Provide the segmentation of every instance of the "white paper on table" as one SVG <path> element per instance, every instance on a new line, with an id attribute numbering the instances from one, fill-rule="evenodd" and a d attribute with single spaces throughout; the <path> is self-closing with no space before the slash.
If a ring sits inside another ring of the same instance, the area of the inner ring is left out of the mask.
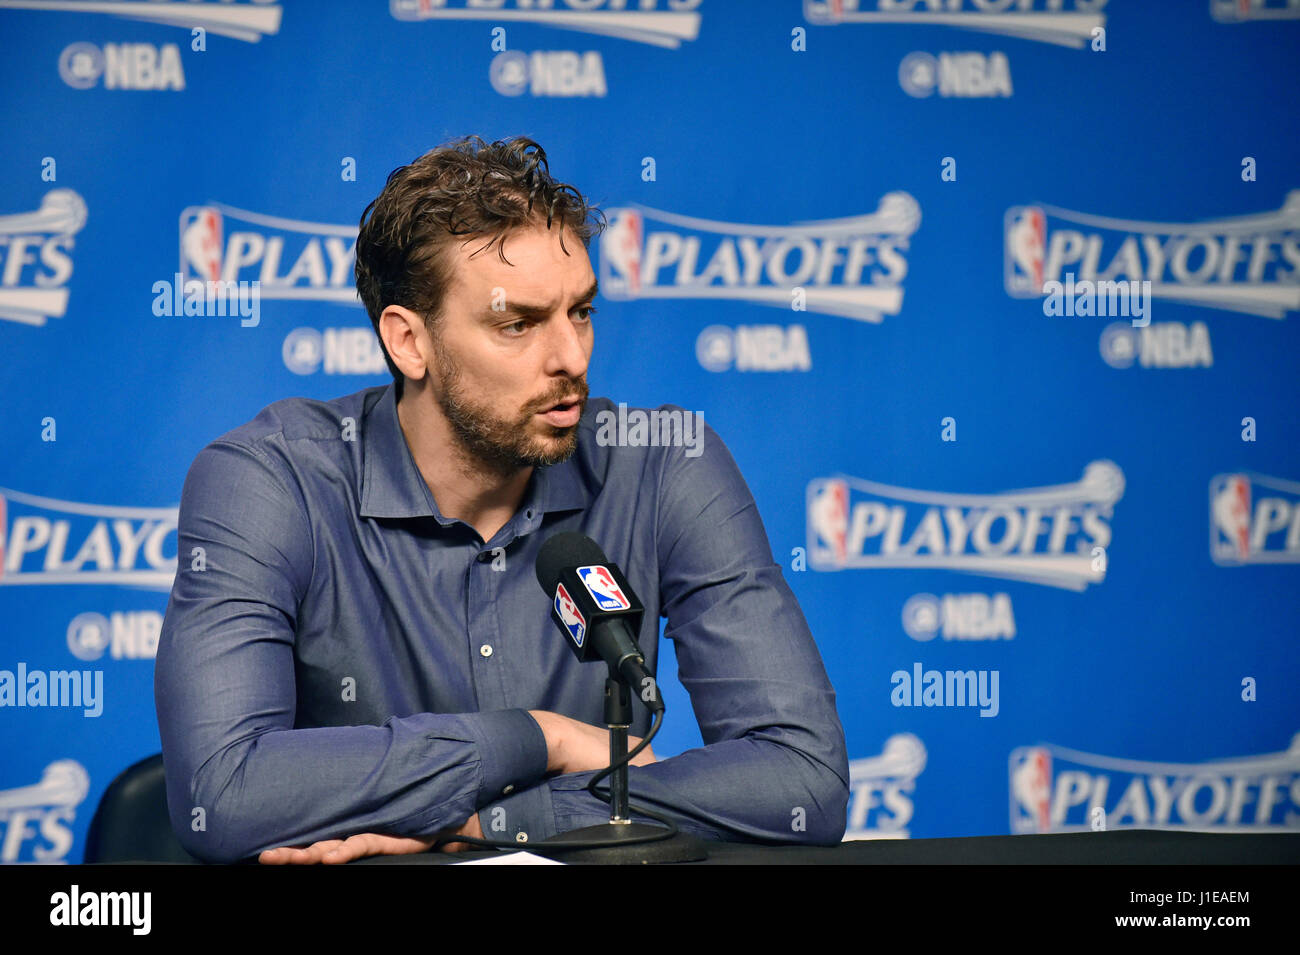
<path id="1" fill-rule="evenodd" d="M 501 854 L 496 856 L 456 863 L 456 865 L 564 865 L 564 863 L 525 851 Z"/>

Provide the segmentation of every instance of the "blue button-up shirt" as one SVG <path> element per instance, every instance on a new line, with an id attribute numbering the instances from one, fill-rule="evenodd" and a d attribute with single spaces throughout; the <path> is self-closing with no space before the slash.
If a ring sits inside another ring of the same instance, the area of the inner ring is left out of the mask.
<path id="1" fill-rule="evenodd" d="M 534 563 L 542 543 L 556 531 L 579 531 L 593 538 L 628 577 L 646 608 L 638 639 L 653 672 L 662 615 L 706 745 L 629 772 L 632 801 L 671 815 L 683 830 L 708 839 L 833 843 L 843 838 L 848 793 L 847 755 L 833 692 L 807 624 L 773 557 L 752 496 L 726 447 L 707 425 L 700 447 L 628 447 L 597 440 L 597 413 L 615 409 L 606 398 L 588 401 L 573 458 L 535 471 L 518 511 L 487 543 L 468 524 L 442 516 L 410 453 L 397 417 L 395 385 L 328 401 L 282 400 L 202 450 L 187 476 L 180 505 L 178 566 L 157 654 L 155 693 L 173 827 L 189 852 L 211 861 L 239 861 L 263 850 L 371 831 L 418 837 L 459 825 L 477 810 L 486 837 L 529 843 L 609 818 L 608 806 L 584 791 L 591 772 L 548 777 L 545 738 L 527 709 L 549 710 L 602 726 L 606 666 L 577 661 L 549 616 L 550 602 L 535 580 Z M 636 701 L 632 735 L 645 736 L 650 714 Z"/>

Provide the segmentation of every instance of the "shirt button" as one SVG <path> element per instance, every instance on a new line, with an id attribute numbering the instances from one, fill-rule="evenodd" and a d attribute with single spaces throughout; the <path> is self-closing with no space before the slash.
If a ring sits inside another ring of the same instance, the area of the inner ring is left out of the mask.
<path id="1" fill-rule="evenodd" d="M 489 551 L 479 552 L 477 559 L 479 563 L 486 563 L 492 559 L 492 553 Z"/>
<path id="2" fill-rule="evenodd" d="M 534 516 L 534 511 L 530 509 L 525 511 L 525 516 L 528 520 L 532 520 Z"/>
<path id="3" fill-rule="evenodd" d="M 486 658 L 491 656 L 493 652 L 493 647 L 489 644 L 484 644 L 479 649 L 480 655 Z"/>
<path id="4" fill-rule="evenodd" d="M 520 843 L 526 843 L 528 840 L 528 835 L 525 831 L 521 831 L 516 834 L 516 841 Z"/>
<path id="5" fill-rule="evenodd" d="M 511 794 L 514 790 L 513 784 L 509 784 L 504 787 L 503 792 L 502 790 L 503 795 L 507 795 Z"/>

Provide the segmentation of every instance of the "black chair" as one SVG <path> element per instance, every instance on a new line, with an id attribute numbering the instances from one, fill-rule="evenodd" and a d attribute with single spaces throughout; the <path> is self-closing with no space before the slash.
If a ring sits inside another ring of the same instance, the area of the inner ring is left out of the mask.
<path id="1" fill-rule="evenodd" d="M 135 763 L 116 777 L 107 788 L 90 823 L 84 858 L 85 864 L 143 862 L 203 864 L 182 847 L 172 829 L 167 809 L 165 780 L 162 755 L 158 754 Z"/>

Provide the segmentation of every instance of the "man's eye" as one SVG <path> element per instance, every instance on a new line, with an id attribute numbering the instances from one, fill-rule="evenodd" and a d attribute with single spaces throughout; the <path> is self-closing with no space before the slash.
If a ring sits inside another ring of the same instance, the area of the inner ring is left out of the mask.
<path id="1" fill-rule="evenodd" d="M 517 337 L 527 331 L 530 323 L 525 320 L 521 320 L 502 327 L 503 331 L 512 336 Z"/>
<path id="2" fill-rule="evenodd" d="M 585 306 L 579 309 L 580 314 L 579 317 L 580 320 L 589 321 L 591 318 L 597 311 L 596 307 L 592 306 Z"/>

